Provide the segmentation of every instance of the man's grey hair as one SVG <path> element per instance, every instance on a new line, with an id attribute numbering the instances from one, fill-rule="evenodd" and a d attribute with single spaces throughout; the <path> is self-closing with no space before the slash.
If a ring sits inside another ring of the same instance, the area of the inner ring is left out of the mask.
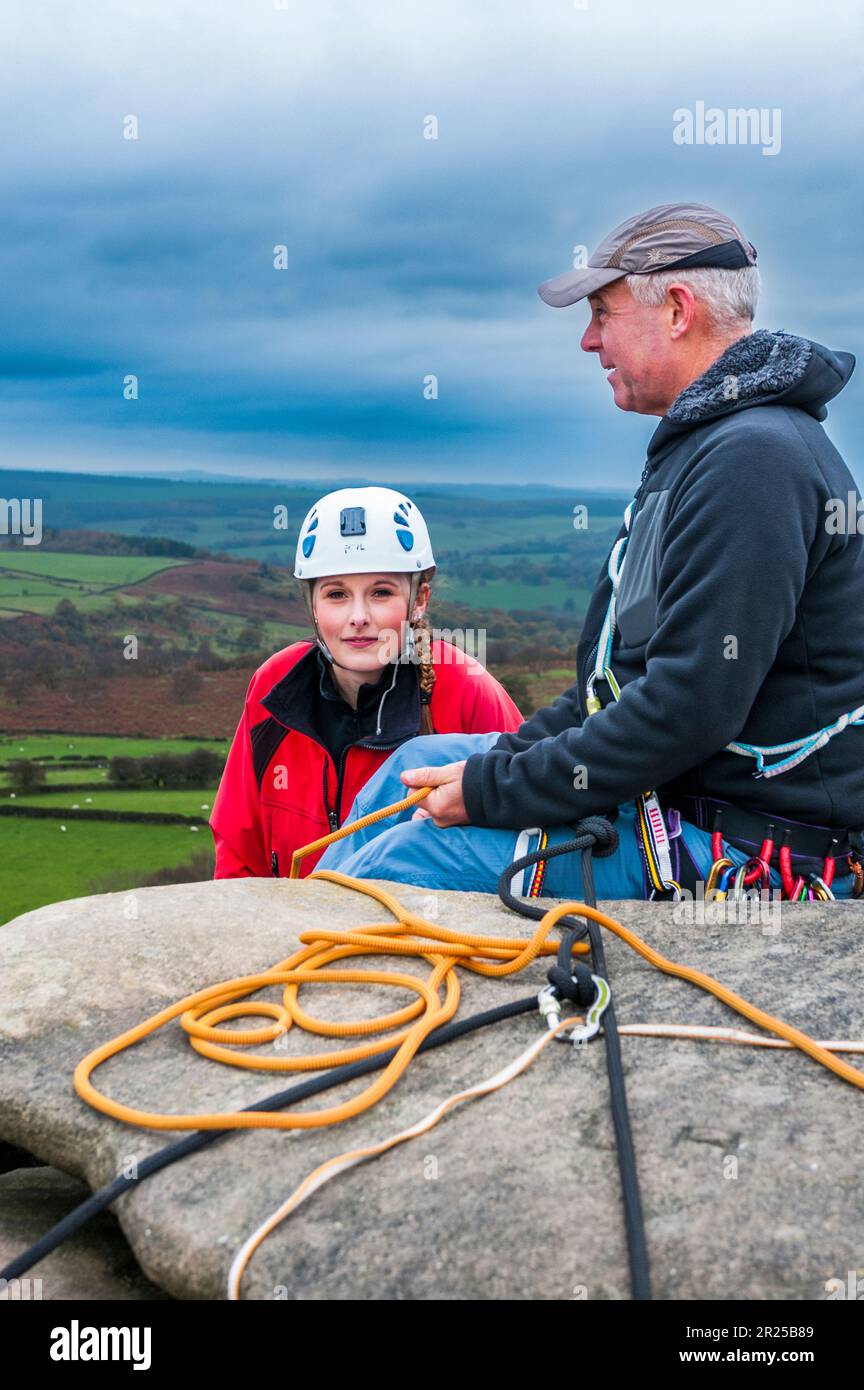
<path id="1" fill-rule="evenodd" d="M 749 324 L 755 316 L 761 285 L 760 273 L 757 267 L 749 266 L 741 269 L 728 269 L 709 267 L 661 271 L 648 274 L 630 274 L 625 277 L 626 285 L 633 297 L 641 304 L 656 307 L 663 303 L 669 288 L 674 283 L 686 284 L 706 307 L 711 326 L 723 334 Z"/>

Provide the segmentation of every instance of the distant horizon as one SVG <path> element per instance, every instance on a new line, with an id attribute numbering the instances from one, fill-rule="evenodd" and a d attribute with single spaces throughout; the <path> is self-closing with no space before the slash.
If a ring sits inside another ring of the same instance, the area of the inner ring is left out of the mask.
<path id="1" fill-rule="evenodd" d="M 309 488 L 325 480 L 331 488 L 383 485 L 373 478 L 336 477 L 324 480 L 316 477 L 252 477 L 197 470 L 178 472 L 171 470 L 154 470 L 142 472 L 132 470 L 104 471 L 88 471 L 77 468 L 37 469 L 0 464 L 0 474 L 31 475 L 35 477 L 79 477 L 98 480 L 109 478 L 167 482 L 216 483 L 243 486 L 295 486 L 299 488 Z M 602 496 L 630 495 L 629 489 L 611 486 L 603 488 L 595 485 L 552 483 L 519 483 L 509 480 L 494 483 L 482 481 L 466 483 L 405 478 L 405 481 L 429 491 L 447 492 L 461 489 L 519 491 L 529 489 L 534 491 L 595 493 Z"/>

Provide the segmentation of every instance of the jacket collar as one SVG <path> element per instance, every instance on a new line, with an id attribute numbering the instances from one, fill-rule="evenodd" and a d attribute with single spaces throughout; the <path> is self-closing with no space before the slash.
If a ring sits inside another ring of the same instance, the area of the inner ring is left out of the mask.
<path id="1" fill-rule="evenodd" d="M 667 419 L 685 424 L 728 412 L 741 403 L 755 404 L 768 397 L 775 397 L 801 381 L 811 356 L 813 345 L 809 340 L 786 333 L 759 330 L 736 340 L 678 395 L 668 412 Z"/>
<path id="2" fill-rule="evenodd" d="M 681 391 L 655 430 L 648 445 L 649 461 L 666 445 L 705 422 L 755 406 L 777 404 L 796 406 L 822 421 L 827 417 L 826 403 L 843 389 L 855 365 L 855 357 L 848 353 L 833 351 L 814 341 L 782 331 L 770 331 L 762 329 L 743 336 L 735 341 L 697 378 Z"/>
<path id="3" fill-rule="evenodd" d="M 364 745 L 374 747 L 393 746 L 417 735 L 420 728 L 421 707 L 416 667 L 412 661 L 387 665 L 378 682 L 363 683 L 358 694 L 358 711 L 378 710 L 374 731 L 362 740 Z M 280 723 L 317 740 L 317 735 L 311 716 L 320 696 L 327 700 L 342 700 L 334 685 L 330 671 L 317 645 L 313 645 L 259 702 Z"/>

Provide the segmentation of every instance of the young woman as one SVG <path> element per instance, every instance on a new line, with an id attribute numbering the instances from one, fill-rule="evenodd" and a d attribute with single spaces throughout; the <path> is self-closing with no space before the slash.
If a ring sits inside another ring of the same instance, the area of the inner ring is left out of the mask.
<path id="1" fill-rule="evenodd" d="M 216 845 L 216 877 L 288 875 L 293 851 L 342 825 L 356 795 L 397 746 L 420 734 L 513 731 L 524 721 L 515 703 L 481 664 L 452 644 L 431 637 L 424 615 L 436 567 L 427 528 L 419 509 L 405 495 L 385 487 L 345 488 L 326 495 L 308 513 L 299 533 L 294 574 L 300 582 L 317 641 L 296 642 L 270 657 L 253 675 L 209 820 Z M 310 874 L 321 854 L 301 860 L 300 876 Z"/>

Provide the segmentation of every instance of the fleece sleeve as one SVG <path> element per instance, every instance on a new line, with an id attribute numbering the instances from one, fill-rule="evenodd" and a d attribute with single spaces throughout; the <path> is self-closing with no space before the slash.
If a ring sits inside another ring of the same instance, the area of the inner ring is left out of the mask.
<path id="1" fill-rule="evenodd" d="M 243 711 L 234 736 L 211 813 L 210 826 L 214 839 L 216 855 L 214 879 L 250 876 L 263 877 L 269 876 L 264 840 L 257 781 L 254 768 L 249 716 L 249 692 L 253 686 L 251 682 Z"/>
<path id="2" fill-rule="evenodd" d="M 676 490 L 659 549 L 656 628 L 646 647 L 646 673 L 623 686 L 620 697 L 577 726 L 515 752 L 496 747 L 466 760 L 463 793 L 471 824 L 514 828 L 567 823 L 611 809 L 707 760 L 740 734 L 781 643 L 792 628 L 814 548 L 824 542 L 824 485 L 803 440 L 798 446 L 766 425 L 710 446 Z"/>

